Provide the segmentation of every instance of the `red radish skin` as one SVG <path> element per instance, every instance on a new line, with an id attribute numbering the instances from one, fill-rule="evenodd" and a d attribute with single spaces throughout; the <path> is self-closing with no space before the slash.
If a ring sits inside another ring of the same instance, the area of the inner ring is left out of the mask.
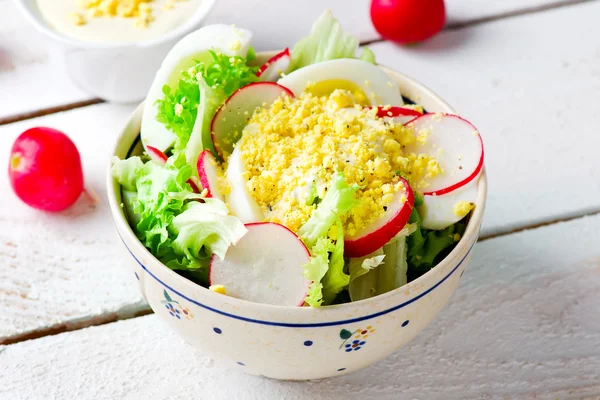
<path id="1" fill-rule="evenodd" d="M 207 191 L 206 198 L 215 198 L 223 201 L 223 195 L 218 191 L 217 180 L 217 171 L 216 160 L 209 150 L 204 150 L 200 155 L 198 159 L 197 168 L 202 188 Z"/>
<path id="2" fill-rule="evenodd" d="M 199 193 L 201 192 L 200 187 L 196 181 L 194 180 L 198 178 L 195 177 L 192 177 L 188 179 L 187 182 L 192 188 L 192 189 L 195 193 Z"/>
<path id="3" fill-rule="evenodd" d="M 168 157 L 165 153 L 156 148 L 152 146 L 147 145 L 146 148 L 148 154 L 151 159 L 156 162 L 160 164 L 166 164 Z"/>
<path id="4" fill-rule="evenodd" d="M 446 17 L 445 5 L 443 0 L 372 0 L 371 4 L 370 13 L 372 22 L 375 28 L 382 38 L 392 41 L 398 44 L 409 44 L 423 41 L 430 38 L 440 31 L 441 31 L 445 23 Z"/>
<path id="5" fill-rule="evenodd" d="M 16 195 L 26 204 L 37 209 L 55 212 L 63 210 L 71 206 L 79 197 L 83 191 L 84 180 L 80 155 L 75 145 L 67 135 L 55 129 L 44 127 L 36 127 L 23 132 L 16 140 L 12 146 L 8 171 L 10 183 Z"/>
<path id="6" fill-rule="evenodd" d="M 410 109 L 401 107 L 392 107 L 387 108 L 381 107 L 377 107 L 377 117 L 382 118 L 388 117 L 393 119 L 399 123 L 406 124 L 412 121 L 423 114 L 415 110 Z"/>
<path id="7" fill-rule="evenodd" d="M 480 175 L 484 164 L 484 150 L 483 141 L 476 127 L 471 124 L 470 122 L 459 116 L 451 114 L 430 114 L 425 114 L 411 121 L 407 126 L 412 127 L 423 125 L 428 128 L 426 121 L 439 122 L 439 119 L 450 118 L 464 123 L 464 131 L 467 138 L 474 138 L 478 147 L 477 161 L 474 167 L 468 175 L 449 185 L 422 193 L 426 196 L 440 196 L 449 193 L 462 187 L 467 184 Z M 442 164 L 442 168 L 446 170 L 444 175 L 449 176 L 449 168 L 445 168 Z M 442 147 L 443 151 L 448 149 Z M 418 148 L 416 152 L 420 152 Z"/>
<path id="8" fill-rule="evenodd" d="M 270 304 L 288 306 L 303 306 L 307 291 L 312 282 L 304 279 L 302 266 L 310 261 L 310 253 L 308 249 L 296 234 L 283 225 L 271 222 L 252 222 L 244 225 L 249 230 L 235 246 L 228 248 L 224 261 L 213 255 L 209 267 L 209 285 L 224 285 L 228 295 L 249 301 Z M 284 267 L 288 267 L 286 271 L 280 270 L 265 271 L 266 275 L 260 275 L 260 262 L 266 268 L 281 260 L 275 260 L 284 256 L 286 260 Z M 292 292 L 297 291 L 298 295 L 289 296 Z M 290 272 L 290 267 L 297 269 Z M 273 276 L 273 272 L 281 274 Z"/>
<path id="9" fill-rule="evenodd" d="M 256 75 L 260 78 L 260 81 L 275 81 L 281 77 L 281 73 L 285 73 L 288 71 L 291 60 L 291 56 L 288 47 L 285 50 L 277 54 L 272 57 L 263 65 L 259 69 Z"/>
<path id="10" fill-rule="evenodd" d="M 211 123 L 211 136 L 213 144 L 219 158 L 223 159 L 224 151 L 230 154 L 233 150 L 233 146 L 240 136 L 243 129 L 257 107 L 262 107 L 264 103 L 271 104 L 279 97 L 283 95 L 294 97 L 293 93 L 289 89 L 274 82 L 254 82 L 239 89 L 230 96 L 225 103 L 216 113 Z M 236 131 L 239 136 L 235 136 Z"/>
<path id="11" fill-rule="evenodd" d="M 404 178 L 400 178 L 404 185 L 405 189 L 405 193 L 397 193 L 397 195 L 406 196 L 406 201 L 393 215 L 389 215 L 393 211 L 390 206 L 381 218 L 387 218 L 387 221 L 381 226 L 372 231 L 357 235 L 359 237 L 349 238 L 344 241 L 344 256 L 353 258 L 362 257 L 372 253 L 386 244 L 399 232 L 405 227 L 411 215 L 414 204 L 414 194 L 409 184 Z"/>

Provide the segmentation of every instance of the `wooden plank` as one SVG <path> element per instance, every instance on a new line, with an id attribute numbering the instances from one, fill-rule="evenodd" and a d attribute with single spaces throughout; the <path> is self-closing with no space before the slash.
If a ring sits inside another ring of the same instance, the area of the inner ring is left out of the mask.
<path id="1" fill-rule="evenodd" d="M 8 154 L 13 141 L 22 131 L 34 126 L 50 126 L 64 131 L 74 140 L 81 154 L 87 188 L 99 194 L 100 202 L 94 205 L 84 196 L 74 206 L 65 212 L 54 214 L 33 210 L 19 201 L 10 189 L 6 172 L 0 175 L 0 187 L 4 188 L 0 200 L 0 343 L 31 335 L 35 331 L 50 332 L 132 316 L 147 309 L 137 287 L 121 263 L 128 255 L 121 252 L 121 245 L 112 225 L 105 187 L 105 176 L 111 150 L 116 137 L 134 107 L 102 104 L 0 127 L 0 148 L 5 149 L 0 155 L 0 165 L 8 166 Z"/>
<path id="2" fill-rule="evenodd" d="M 50 53 L 51 47 L 43 36 L 33 29 L 10 1 L 0 1 L 0 87 L 2 91 L 0 98 L 0 120 L 33 111 L 87 100 L 91 97 L 81 90 L 69 80 L 59 61 Z M 238 0 L 218 3 L 206 23 L 234 23 L 238 26 L 253 30 L 255 34 L 254 42 L 257 49 L 280 48 L 292 45 L 295 41 L 309 32 L 311 24 L 326 7 L 331 8 L 347 29 L 363 40 L 369 40 L 376 37 L 370 22 L 368 12 L 368 0 L 355 1 L 352 7 L 348 7 L 346 0 L 330 0 L 323 2 L 308 2 L 299 9 L 295 3 L 290 2 L 254 0 L 252 1 Z"/>
<path id="3" fill-rule="evenodd" d="M 492 234 L 528 224 L 588 211 L 598 206 L 593 201 L 600 193 L 599 182 L 589 180 L 586 176 L 598 176 L 600 166 L 594 162 L 598 138 L 592 130 L 598 121 L 593 102 L 577 104 L 581 111 L 575 115 L 570 102 L 560 103 L 557 99 L 594 99 L 598 92 L 597 51 L 575 39 L 583 33 L 584 22 L 599 9 L 600 3 L 527 17 L 507 20 L 457 32 L 446 32 L 426 46 L 398 49 L 388 44 L 374 45 L 380 61 L 416 77 L 434 88 L 480 127 L 487 145 L 488 169 L 490 177 L 490 199 L 484 234 Z M 46 216 L 22 206 L 11 194 L 0 199 L 1 232 L 0 275 L 0 341 L 23 338 L 35 331 L 49 332 L 62 325 L 83 326 L 86 318 L 94 318 L 90 323 L 114 318 L 113 311 L 131 315 L 144 308 L 137 292 L 115 264 L 119 256 L 112 254 L 106 261 L 99 256 L 116 243 L 106 204 L 102 204 L 93 212 L 88 212 L 84 202 L 64 216 Z M 103 176 L 108 152 L 131 107 L 103 104 L 0 127 L 0 144 L 7 150 L 19 132 L 34 125 L 48 125 L 63 129 L 73 136 L 83 156 L 88 180 L 97 191 L 104 192 Z M 561 21 L 569 19 L 583 21 L 572 29 L 559 32 L 551 28 Z M 548 76 L 565 84 L 554 87 L 551 93 L 541 89 L 548 83 Z M 444 47 L 444 43 L 456 42 L 467 34 L 472 39 L 455 48 Z M 579 169 L 589 175 L 574 176 L 569 161 L 580 161 Z M 539 34 L 548 38 L 547 46 L 535 46 L 532 38 Z M 69 271 L 59 272 L 53 269 L 65 258 Z M 525 106 L 537 103 L 544 112 L 535 114 Z M 67 246 L 52 245 L 67 238 L 74 240 Z M 564 191 L 562 181 L 574 182 L 574 186 Z M 514 61 L 508 64 L 505 60 L 506 54 L 514 54 Z M 99 273 L 98 268 L 112 268 L 110 274 Z M 0 165 L 6 165 L 7 152 L 0 159 Z M 569 135 L 561 134 L 565 127 L 570 127 Z M 539 75 L 542 70 L 548 71 L 545 79 Z M 485 51 L 490 47 L 498 49 L 496 53 Z M 6 188 L 6 176 L 0 176 Z M 72 218 L 78 221 L 74 229 Z"/>
<path id="4" fill-rule="evenodd" d="M 448 19 L 448 25 L 451 27 L 462 26 L 471 24 L 484 22 L 495 19 L 509 17 L 526 13 L 533 13 L 555 8 L 586 2 L 592 0 L 506 0 L 502 1 L 494 0 L 447 0 L 446 3 Z"/>
<path id="5" fill-rule="evenodd" d="M 381 43 L 371 46 L 380 62 L 417 79 L 433 89 L 480 129 L 486 148 L 486 165 L 489 181 L 488 207 L 482 233 L 486 235 L 496 234 L 532 224 L 599 211 L 600 181 L 592 177 L 600 176 L 600 164 L 597 160 L 597 150 L 600 146 L 600 137 L 596 132 L 600 117 L 597 112 L 597 100 L 600 95 L 600 52 L 581 37 L 600 37 L 600 26 L 593 21 L 600 12 L 600 2 L 593 2 L 582 5 L 504 20 L 455 31 L 447 31 L 425 44 L 408 48 L 399 48 L 388 43 Z M 557 26 L 568 22 L 569 29 L 556 30 Z"/>
<path id="6" fill-rule="evenodd" d="M 49 52 L 49 43 L 36 31 L 30 26 L 11 1 L 1 1 L 0 9 L 0 120 L 6 117 L 24 113 L 39 109 L 57 106 L 73 102 L 90 99 L 90 96 L 71 83 L 64 70 Z"/>
<path id="7" fill-rule="evenodd" d="M 17 116 L 23 118 L 33 111 L 61 106 L 72 103 L 91 100 L 89 96 L 70 81 L 58 60 L 51 55 L 49 43 L 26 22 L 11 1 L 0 0 L 0 87 L 2 91 L 0 98 L 0 120 Z M 331 9 L 347 30 L 356 35 L 363 41 L 376 40 L 378 36 L 371 25 L 368 10 L 370 0 L 328 0 L 317 2 L 303 2 L 300 8 L 295 2 L 271 0 L 237 0 L 218 2 L 206 23 L 225 22 L 254 30 L 256 49 L 271 49 L 289 46 L 309 31 L 312 21 L 326 8 Z M 449 23 L 454 25 L 505 13 L 516 12 L 523 9 L 534 9 L 540 6 L 575 2 L 579 0 L 509 0 L 505 1 L 489 0 L 448 0 L 447 5 Z"/>
<path id="8" fill-rule="evenodd" d="M 356 399 L 372 398 L 383 399 L 462 399 L 466 398 L 575 399 L 600 398 L 600 309 L 596 306 L 600 288 L 600 250 L 597 245 L 600 215 L 484 241 L 475 247 L 473 258 L 460 287 L 450 304 L 432 324 L 407 347 L 365 370 L 339 378 L 306 383 L 273 381 L 219 368 L 208 358 L 194 351 L 177 337 L 154 315 L 7 346 L 0 353 L 0 393 L 2 398 L 178 398 L 243 399 L 267 398 Z"/>

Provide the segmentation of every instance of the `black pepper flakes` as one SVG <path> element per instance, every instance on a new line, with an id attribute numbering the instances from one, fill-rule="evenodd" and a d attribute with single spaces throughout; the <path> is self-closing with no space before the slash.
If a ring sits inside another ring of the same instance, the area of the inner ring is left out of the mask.
<path id="1" fill-rule="evenodd" d="M 387 206 L 383 206 L 383 210 L 386 211 L 387 211 Z"/>

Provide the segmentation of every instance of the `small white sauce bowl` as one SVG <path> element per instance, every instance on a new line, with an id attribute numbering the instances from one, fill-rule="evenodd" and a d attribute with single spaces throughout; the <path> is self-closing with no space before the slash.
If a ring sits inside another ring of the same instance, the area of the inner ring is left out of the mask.
<path id="1" fill-rule="evenodd" d="M 221 364 L 248 373 L 277 379 L 296 380 L 316 379 L 340 375 L 356 371 L 384 358 L 406 344 L 427 326 L 450 299 L 470 259 L 471 251 L 477 240 L 485 208 L 487 184 L 485 169 L 479 180 L 477 201 L 463 238 L 443 261 L 424 275 L 402 287 L 371 299 L 316 309 L 305 307 L 285 307 L 254 303 L 215 293 L 182 277 L 159 262 L 138 240 L 128 223 L 121 205 L 121 188 L 108 171 L 107 190 L 112 214 L 118 233 L 131 255 L 131 277 L 139 281 L 140 290 L 156 314 L 181 336 L 188 343 Z M 450 106 L 427 88 L 403 75 L 382 67 L 397 83 L 402 94 L 424 106 L 428 111 L 454 113 Z M 139 106 L 132 115 L 117 142 L 114 154 L 123 159 L 142 150 L 139 135 L 143 107 Z M 271 53 L 261 53 L 258 60 L 266 60 Z"/>
<path id="2" fill-rule="evenodd" d="M 127 103 L 141 101 L 146 95 L 156 73 L 169 50 L 185 35 L 198 27 L 214 6 L 216 0 L 203 0 L 194 14 L 181 26 L 155 39 L 141 42 L 113 43 L 97 43 L 80 41 L 64 35 L 53 29 L 43 17 L 38 9 L 36 0 L 18 0 L 14 2 L 29 22 L 49 40 L 51 53 L 67 71 L 71 79 L 86 92 L 93 96 L 112 102 Z"/>

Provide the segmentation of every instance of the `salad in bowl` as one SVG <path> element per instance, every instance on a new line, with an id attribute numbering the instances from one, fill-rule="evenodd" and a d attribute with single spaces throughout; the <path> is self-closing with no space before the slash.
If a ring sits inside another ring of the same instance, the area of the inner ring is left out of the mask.
<path id="1" fill-rule="evenodd" d="M 418 83 L 375 64 L 375 55 L 367 48 L 359 48 L 357 39 L 344 33 L 329 11 L 314 23 L 311 33 L 290 49 L 265 54 L 253 52 L 250 31 L 227 25 L 208 25 L 182 39 L 167 55 L 142 106 L 132 118 L 122 139 L 113 161 L 109 181 L 118 192 L 111 199 L 118 231 L 142 270 L 153 279 L 147 285 L 136 271 L 136 277 L 158 295 L 148 299 L 153 308 L 164 306 L 177 320 L 194 312 L 186 306 L 171 307 L 184 301 L 207 313 L 203 326 L 213 326 L 202 339 L 202 348 L 212 350 L 211 333 L 223 334 L 223 319 L 212 323 L 212 318 L 230 318 L 234 330 L 266 329 L 260 335 L 274 335 L 267 327 L 291 328 L 301 338 L 312 328 L 330 327 L 345 341 L 340 348 L 349 353 L 361 349 L 361 341 L 346 343 L 355 329 L 338 327 L 410 310 L 437 287 L 440 298 L 430 304 L 409 335 L 385 345 L 360 367 L 386 355 L 421 331 L 457 287 L 457 274 L 477 237 L 486 196 L 482 138 L 476 128 Z M 292 379 L 329 376 L 332 372 L 308 370 L 288 366 L 283 368 L 275 362 L 248 372 Z M 231 360 L 250 350 L 264 353 L 253 344 L 213 344 Z M 191 341 L 200 341 L 199 334 L 177 324 L 176 329 Z M 284 360 L 285 351 L 278 347 L 269 358 Z M 398 320 L 402 329 L 409 324 L 404 315 Z M 303 341 L 304 346 L 313 346 L 313 339 Z M 122 215 L 130 226 L 119 225 Z M 357 369 L 345 366 L 336 372 Z M 323 357 L 323 349 L 313 355 Z"/>

